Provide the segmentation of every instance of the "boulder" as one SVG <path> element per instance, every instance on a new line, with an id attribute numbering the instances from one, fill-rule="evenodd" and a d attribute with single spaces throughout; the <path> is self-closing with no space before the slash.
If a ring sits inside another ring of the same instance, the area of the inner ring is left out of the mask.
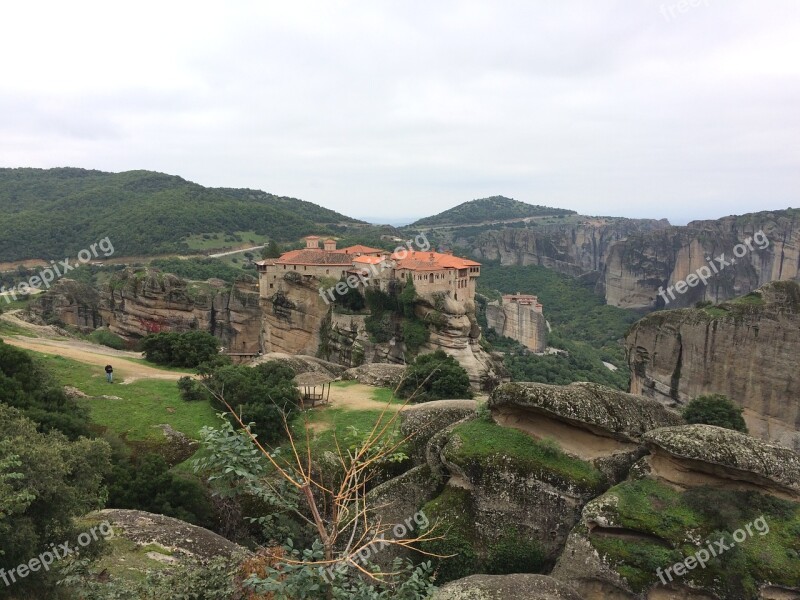
<path id="1" fill-rule="evenodd" d="M 402 379 L 406 371 L 406 367 L 402 365 L 375 363 L 371 363 L 348 369 L 343 373 L 342 378 L 346 380 L 354 380 L 362 384 L 379 387 L 396 388 Z"/>
<path id="2" fill-rule="evenodd" d="M 411 456 L 415 463 L 420 464 L 426 462 L 425 453 L 426 447 L 433 436 L 442 431 L 454 423 L 475 415 L 477 406 L 476 400 L 441 400 L 422 403 L 406 407 L 400 414 L 401 422 L 401 431 L 404 437 L 408 437 L 411 450 Z"/>
<path id="3" fill-rule="evenodd" d="M 656 429 L 645 434 L 644 439 L 651 453 L 646 459 L 653 474 L 668 481 L 686 487 L 695 487 L 701 485 L 731 486 L 732 482 L 744 488 L 751 488 L 800 501 L 800 454 L 781 446 L 771 444 L 736 431 L 709 425 L 695 424 Z"/>
<path id="4" fill-rule="evenodd" d="M 530 574 L 512 574 L 510 575 L 474 575 L 448 583 L 434 593 L 431 600 L 583 600 L 570 586 L 549 576 Z"/>

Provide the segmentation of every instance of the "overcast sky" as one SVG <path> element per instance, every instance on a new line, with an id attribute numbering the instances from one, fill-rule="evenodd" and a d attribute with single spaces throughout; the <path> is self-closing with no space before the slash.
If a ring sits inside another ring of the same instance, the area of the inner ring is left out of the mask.
<path id="1" fill-rule="evenodd" d="M 435 213 L 467 200 L 498 194 L 533 203 L 574 209 L 585 214 L 668 218 L 673 222 L 800 205 L 800 1 L 673 0 L 424 1 L 306 2 L 126 2 L 39 1 L 4 3 L 0 9 L 0 166 L 72 166 L 114 171 L 149 169 L 175 174 L 207 186 L 249 187 L 308 200 L 356 217 L 398 222 Z"/>

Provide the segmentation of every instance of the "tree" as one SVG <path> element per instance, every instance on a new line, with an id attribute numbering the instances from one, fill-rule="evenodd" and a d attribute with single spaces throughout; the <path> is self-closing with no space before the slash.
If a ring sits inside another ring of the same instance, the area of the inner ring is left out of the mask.
<path id="1" fill-rule="evenodd" d="M 221 409 L 227 409 L 228 405 L 235 408 L 237 417 L 246 423 L 252 423 L 252 432 L 267 442 L 274 442 L 282 438 L 284 431 L 284 419 L 293 415 L 299 410 L 300 396 L 294 381 L 294 370 L 278 361 L 271 361 L 252 367 L 241 365 L 229 365 L 209 371 L 202 383 L 210 393 L 212 404 Z M 221 403 L 216 399 L 224 396 L 226 403 Z M 231 417 L 232 422 L 237 422 Z"/>
<path id="2" fill-rule="evenodd" d="M 40 433 L 37 429 L 37 425 L 16 409 L 0 403 L 0 568 L 9 570 L 38 555 L 51 543 L 59 543 L 75 538 L 79 532 L 73 523 L 73 518 L 103 507 L 105 492 L 102 486 L 103 477 L 110 469 L 110 447 L 105 441 L 82 438 L 72 442 L 59 432 Z M 46 575 L 18 582 L 16 586 L 40 586 L 48 583 Z M 47 597 L 40 594 L 30 597 Z"/>
<path id="3" fill-rule="evenodd" d="M 155 363 L 169 366 L 194 368 L 217 357 L 220 350 L 220 344 L 218 339 L 209 333 L 200 331 L 190 331 L 188 332 L 163 332 L 146 336 L 142 341 L 142 348 L 146 359 Z"/>
<path id="4" fill-rule="evenodd" d="M 26 416 L 36 422 L 40 431 L 59 431 L 71 439 L 76 439 L 81 436 L 88 436 L 87 412 L 66 396 L 43 367 L 24 351 L 6 344 L 0 340 L 0 402 L 19 409 Z"/>
<path id="5" fill-rule="evenodd" d="M 210 473 L 209 481 L 220 494 L 246 493 L 258 499 L 272 513 L 259 517 L 261 523 L 280 533 L 281 516 L 289 515 L 311 535 L 310 547 L 297 548 L 289 538 L 283 547 L 266 549 L 269 560 L 262 575 L 251 575 L 246 582 L 256 593 L 276 594 L 285 599 L 352 599 L 375 600 L 390 597 L 411 600 L 427 597 L 431 590 L 430 563 L 415 566 L 396 559 L 389 572 L 382 571 L 367 558 L 386 545 L 415 548 L 418 543 L 435 539 L 436 524 L 418 536 L 394 536 L 393 524 L 386 524 L 379 518 L 367 492 L 378 471 L 377 466 L 395 456 L 406 439 L 391 435 L 398 423 L 399 411 L 384 408 L 372 430 L 356 444 L 347 445 L 338 442 L 325 470 L 313 461 L 310 449 L 297 441 L 311 438 L 308 418 L 303 418 L 304 438 L 296 438 L 286 416 L 283 421 L 288 444 L 284 450 L 274 448 L 256 436 L 221 392 L 209 388 L 220 404 L 224 405 L 236 424 L 237 430 L 227 421 L 221 429 L 203 428 L 204 456 L 196 461 L 196 470 Z"/>
<path id="6" fill-rule="evenodd" d="M 419 401 L 425 401 L 443 399 L 472 398 L 472 394 L 468 375 L 464 368 L 452 357 L 440 349 L 432 353 L 418 356 L 409 367 L 406 376 L 398 388 L 397 392 L 401 397 L 408 398 L 414 397 Z"/>
<path id="7" fill-rule="evenodd" d="M 683 415 L 688 423 L 699 423 L 718 426 L 746 433 L 748 429 L 742 415 L 743 409 L 737 406 L 723 394 L 712 394 L 697 397 L 690 401 L 683 411 Z"/>
<path id="8" fill-rule="evenodd" d="M 279 258 L 282 254 L 280 247 L 275 240 L 270 240 L 268 244 L 262 249 L 261 254 L 262 259 Z"/>

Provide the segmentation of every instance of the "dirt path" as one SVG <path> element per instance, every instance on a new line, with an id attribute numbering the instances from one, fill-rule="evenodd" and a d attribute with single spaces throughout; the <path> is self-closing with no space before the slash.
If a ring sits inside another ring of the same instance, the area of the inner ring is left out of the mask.
<path id="1" fill-rule="evenodd" d="M 140 353 L 120 351 L 79 341 L 55 340 L 17 336 L 6 336 L 2 338 L 4 342 L 14 346 L 47 354 L 53 354 L 78 361 L 82 363 L 96 366 L 101 373 L 104 366 L 110 363 L 114 366 L 115 381 L 119 381 L 124 384 L 128 384 L 139 379 L 147 378 L 151 379 L 178 380 L 184 373 L 166 371 L 131 361 L 126 359 L 141 357 Z"/>
<path id="2" fill-rule="evenodd" d="M 332 386 L 330 394 L 330 406 L 333 408 L 343 407 L 349 410 L 381 410 L 386 407 L 386 403 L 373 399 L 373 394 L 377 388 L 362 384 L 354 384 L 344 387 Z M 399 404 L 389 404 L 388 411 L 395 412 L 403 406 Z"/>

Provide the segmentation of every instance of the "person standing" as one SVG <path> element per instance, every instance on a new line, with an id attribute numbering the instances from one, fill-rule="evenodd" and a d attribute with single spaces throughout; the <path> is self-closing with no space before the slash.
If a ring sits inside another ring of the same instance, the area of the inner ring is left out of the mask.
<path id="1" fill-rule="evenodd" d="M 109 364 L 105 366 L 105 371 L 108 383 L 113 383 L 113 367 Z"/>

